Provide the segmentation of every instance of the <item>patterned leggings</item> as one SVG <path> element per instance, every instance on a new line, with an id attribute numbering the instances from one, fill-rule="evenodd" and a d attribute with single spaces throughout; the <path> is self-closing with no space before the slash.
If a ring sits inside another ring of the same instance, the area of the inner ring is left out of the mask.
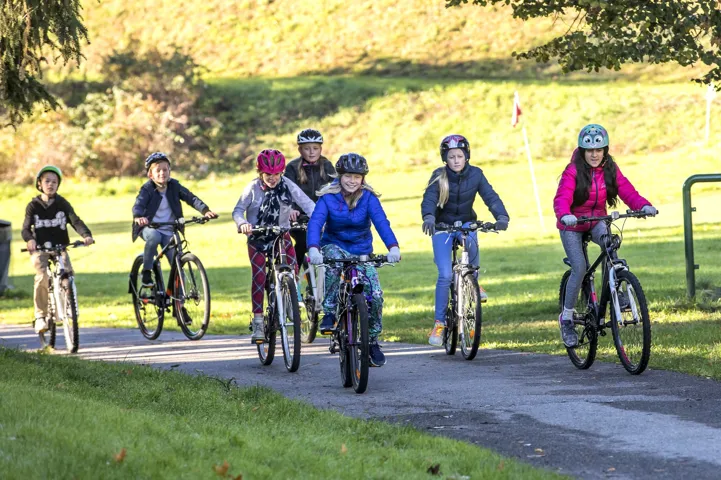
<path id="1" fill-rule="evenodd" d="M 251 290 L 252 310 L 254 314 L 262 314 L 264 306 L 264 291 L 266 279 L 265 264 L 266 257 L 264 253 L 257 250 L 248 243 L 248 250 L 251 266 L 252 281 Z M 285 233 L 283 237 L 284 246 L 286 253 L 288 264 L 292 266 L 296 274 L 298 270 L 295 251 L 289 234 Z"/>
<path id="2" fill-rule="evenodd" d="M 375 341 L 382 330 L 382 317 L 383 295 L 376 268 L 371 265 L 358 265 L 358 271 L 366 277 L 364 291 L 369 307 L 369 336 L 371 341 Z M 340 283 L 340 278 L 342 267 L 338 266 L 326 267 L 325 282 L 325 297 L 323 303 L 324 314 L 335 317 L 336 313 Z M 333 244 L 329 244 L 321 248 L 324 258 L 345 258 L 351 256 L 348 252 Z"/>

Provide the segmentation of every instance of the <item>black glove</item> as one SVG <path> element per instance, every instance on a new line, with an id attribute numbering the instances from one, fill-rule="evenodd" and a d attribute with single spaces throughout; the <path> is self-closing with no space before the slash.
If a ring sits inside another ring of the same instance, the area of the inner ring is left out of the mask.
<path id="1" fill-rule="evenodd" d="M 503 231 L 507 230 L 509 221 L 509 218 L 505 216 L 499 216 L 496 221 L 495 225 L 495 229 L 499 231 Z"/>
<path id="2" fill-rule="evenodd" d="M 422 224 L 422 229 L 424 233 L 430 236 L 434 235 L 435 231 L 435 217 L 432 215 L 427 215 L 424 219 L 423 226 Z"/>

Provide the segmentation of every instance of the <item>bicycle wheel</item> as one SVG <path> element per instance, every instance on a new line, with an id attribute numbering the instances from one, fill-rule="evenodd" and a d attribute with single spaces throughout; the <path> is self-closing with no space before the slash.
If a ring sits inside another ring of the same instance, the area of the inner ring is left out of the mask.
<path id="1" fill-rule="evenodd" d="M 143 262 L 143 255 L 139 255 L 135 260 L 132 267 L 129 279 L 130 284 L 129 288 L 132 298 L 137 324 L 142 335 L 149 340 L 154 340 L 160 335 L 163 325 L 165 309 L 165 301 L 164 288 L 161 269 L 159 263 L 155 262 L 152 270 L 156 287 L 154 290 L 146 288 L 141 293 L 141 284 L 140 279 Z"/>
<path id="2" fill-rule="evenodd" d="M 368 308 L 364 294 L 353 294 L 351 302 L 350 328 L 348 338 L 348 348 L 350 360 L 350 368 L 353 387 L 356 393 L 364 393 L 367 387 L 370 361 L 369 356 Z"/>
<path id="3" fill-rule="evenodd" d="M 351 358 L 348 346 L 347 314 L 344 310 L 339 317 L 336 333 L 338 341 L 340 366 L 342 385 L 346 388 L 353 385 L 351 366 Z"/>
<path id="4" fill-rule="evenodd" d="M 48 298 L 48 313 L 46 320 L 49 329 L 45 332 L 38 334 L 41 344 L 41 348 L 49 347 L 54 349 L 56 342 L 56 310 L 54 294 L 52 288 L 50 288 Z M 52 282 L 52 275 L 48 281 Z"/>
<path id="5" fill-rule="evenodd" d="M 459 335 L 462 356 L 467 360 L 473 360 L 477 353 L 480 344 L 482 321 L 482 313 L 479 288 L 477 280 L 472 273 L 466 273 L 461 280 L 461 284 L 463 304 L 459 307 L 458 323 L 462 324 L 462 331 Z"/>
<path id="6" fill-rule="evenodd" d="M 66 348 L 69 353 L 77 353 L 79 346 L 78 307 L 76 289 L 73 277 L 61 280 L 61 287 L 59 293 L 59 297 L 64 305 L 64 313 L 63 326 Z"/>
<path id="7" fill-rule="evenodd" d="M 651 328 L 646 299 L 640 283 L 636 276 L 629 271 L 617 271 L 618 286 L 616 290 L 617 294 L 616 299 L 612 299 L 610 304 L 613 338 L 619 358 L 627 371 L 632 374 L 640 374 L 646 369 L 650 357 L 651 343 Z M 617 317 L 615 306 L 618 306 L 621 313 L 621 318 Z"/>
<path id="8" fill-rule="evenodd" d="M 256 344 L 259 358 L 261 364 L 266 366 L 271 365 L 274 359 L 277 335 L 277 311 L 275 307 L 275 294 L 271 291 L 266 290 L 266 297 L 265 299 L 267 307 L 264 319 L 265 343 Z"/>
<path id="9" fill-rule="evenodd" d="M 585 285 L 583 287 L 576 302 L 574 317 L 575 329 L 579 339 L 576 347 L 566 348 L 568 356 L 574 365 L 580 369 L 588 369 L 593 363 L 596 357 L 598 338 L 598 333 L 595 326 L 595 314 L 591 306 L 588 289 Z M 569 270 L 564 273 L 561 281 L 559 291 L 559 314 L 563 311 L 566 288 L 571 271 Z"/>
<path id="10" fill-rule="evenodd" d="M 281 340 L 284 357 L 284 362 L 286 367 L 289 372 L 295 372 L 299 368 L 301 355 L 301 318 L 299 308 L 296 286 L 294 279 L 289 276 L 283 276 L 281 280 L 281 288 L 284 316 L 282 320 L 285 325 L 279 328 L 281 335 Z"/>
<path id="11" fill-rule="evenodd" d="M 447 355 L 454 355 L 456 351 L 458 340 L 458 323 L 457 312 L 455 306 L 457 302 L 454 289 L 451 286 L 449 296 L 449 306 L 446 311 L 446 325 L 443 331 L 443 343 Z"/>
<path id="12" fill-rule="evenodd" d="M 185 253 L 180 261 L 180 271 L 175 274 L 174 283 L 175 312 L 181 329 L 186 337 L 191 340 L 199 340 L 204 336 L 209 326 L 211 302 L 209 284 L 206 272 L 200 260 L 193 253 Z"/>
<path id="13" fill-rule="evenodd" d="M 304 261 L 299 278 L 299 287 L 304 294 L 303 298 L 305 307 L 305 311 L 301 318 L 301 325 L 300 327 L 302 343 L 310 344 L 314 341 L 317 333 L 319 312 L 316 311 L 317 305 L 309 275 L 308 269 L 313 267 L 307 266 Z"/>

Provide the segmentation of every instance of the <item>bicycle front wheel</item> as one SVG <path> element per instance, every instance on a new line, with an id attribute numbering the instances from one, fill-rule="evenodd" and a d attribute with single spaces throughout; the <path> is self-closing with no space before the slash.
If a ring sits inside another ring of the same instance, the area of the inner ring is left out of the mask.
<path id="1" fill-rule="evenodd" d="M 458 309 L 458 322 L 462 327 L 459 336 L 462 356 L 467 360 L 473 360 L 477 353 L 480 344 L 482 321 L 482 312 L 480 300 L 480 293 L 477 280 L 472 273 L 467 273 L 461 278 L 462 302 Z"/>
<path id="2" fill-rule="evenodd" d="M 572 363 L 579 369 L 587 369 L 594 363 L 597 350 L 598 337 L 597 330 L 595 326 L 595 313 L 590 307 L 590 301 L 588 289 L 584 285 L 576 302 L 574 317 L 574 322 L 575 330 L 578 336 L 578 343 L 576 347 L 566 348 L 567 353 Z M 568 270 L 564 274 L 561 281 L 559 291 L 559 314 L 563 312 L 567 283 L 572 271 Z"/>
<path id="3" fill-rule="evenodd" d="M 295 372 L 299 368 L 301 352 L 301 323 L 297 292 L 295 282 L 291 276 L 283 276 L 281 280 L 281 289 L 284 318 L 281 319 L 283 326 L 280 326 L 281 337 L 285 366 L 289 372 Z"/>
<path id="4" fill-rule="evenodd" d="M 640 283 L 636 276 L 629 271 L 617 271 L 618 284 L 616 289 L 617 295 L 616 300 L 612 299 L 610 303 L 612 326 L 612 332 L 616 349 L 620 360 L 626 370 L 632 374 L 640 374 L 645 370 L 649 362 L 651 346 L 651 328 L 646 299 Z M 618 319 L 616 306 L 622 314 Z"/>
<path id="5" fill-rule="evenodd" d="M 66 348 L 69 353 L 77 353 L 79 346 L 78 304 L 76 290 L 73 277 L 61 280 L 61 286 L 59 296 L 64 305 L 65 318 L 63 320 L 63 327 L 66 344 Z"/>
<path id="6" fill-rule="evenodd" d="M 51 288 L 49 289 L 48 302 L 48 314 L 46 320 L 49 329 L 45 332 L 38 334 L 42 348 L 49 347 L 54 349 L 56 344 L 56 320 L 57 316 L 56 311 L 57 311 L 54 294 Z M 52 276 L 48 276 L 50 277 L 49 281 L 52 282 Z"/>
<path id="7" fill-rule="evenodd" d="M 443 343 L 447 355 L 454 355 L 456 351 L 458 340 L 458 321 L 456 305 L 457 305 L 457 299 L 455 294 L 455 290 L 451 287 L 449 294 L 449 300 L 450 304 L 446 311 L 446 320 L 445 327 L 443 330 Z"/>
<path id="8" fill-rule="evenodd" d="M 199 259 L 193 253 L 185 253 L 180 261 L 180 271 L 175 274 L 174 285 L 175 310 L 180 327 L 186 337 L 191 340 L 200 340 L 206 332 L 209 324 L 211 303 L 209 283 L 205 269 Z"/>
<path id="9" fill-rule="evenodd" d="M 165 299 L 164 288 L 161 269 L 159 263 L 156 261 L 153 266 L 152 274 L 154 278 L 155 288 L 142 288 L 141 279 L 141 274 L 143 263 L 143 254 L 137 256 L 131 269 L 129 280 L 129 288 L 133 303 L 136 320 L 140 331 L 143 336 L 150 340 L 156 340 L 162 331 L 165 311 Z"/>
<path id="10" fill-rule="evenodd" d="M 264 324 L 265 342 L 256 344 L 259 358 L 262 365 L 267 366 L 271 365 L 274 359 L 277 337 L 278 314 L 275 305 L 275 293 L 266 289 L 266 296 L 265 300 L 268 307 L 264 316 Z"/>
<path id="11" fill-rule="evenodd" d="M 318 323 L 318 311 L 316 311 L 317 306 L 311 282 L 309 281 L 310 277 L 308 269 L 313 267 L 307 266 L 304 262 L 304 266 L 300 273 L 299 289 L 305 293 L 303 297 L 305 309 L 305 314 L 301 316 L 301 325 L 300 327 L 302 343 L 310 344 L 314 341 L 317 333 Z"/>
<path id="12" fill-rule="evenodd" d="M 364 393 L 367 387 L 369 371 L 369 327 L 368 308 L 364 294 L 353 294 L 351 301 L 351 310 L 347 350 L 350 358 L 350 367 L 353 387 L 356 393 Z"/>

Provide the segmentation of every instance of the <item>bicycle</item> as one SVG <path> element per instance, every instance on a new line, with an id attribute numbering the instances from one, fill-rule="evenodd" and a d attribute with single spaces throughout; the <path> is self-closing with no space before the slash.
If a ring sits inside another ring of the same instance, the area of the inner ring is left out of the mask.
<path id="1" fill-rule="evenodd" d="M 58 324 L 62 322 L 67 352 L 76 353 L 79 347 L 79 327 L 78 323 L 79 309 L 77 299 L 77 291 L 74 280 L 74 276 L 67 274 L 62 254 L 69 247 L 75 248 L 86 245 L 81 241 L 76 241 L 70 244 L 61 244 L 53 246 L 47 241 L 44 246 L 36 246 L 37 251 L 50 254 L 47 271 L 49 279 L 48 288 L 48 314 L 46 318 L 49 337 L 45 338 L 46 331 L 38 334 L 43 349 L 48 346 L 54 349 L 56 342 L 56 329 Z M 27 252 L 27 248 L 22 248 L 21 252 Z"/>
<path id="2" fill-rule="evenodd" d="M 580 217 L 578 223 L 601 221 L 606 222 L 608 233 L 602 236 L 601 253 L 593 264 L 589 263 L 587 248 L 590 240 L 590 233 L 583 236 L 583 250 L 587 268 L 582 283 L 581 291 L 574 310 L 573 320 L 579 340 L 577 346 L 566 349 L 571 362 L 579 369 L 588 369 L 595 360 L 598 343 L 598 337 L 607 335 L 605 329 L 610 326 L 618 356 L 625 369 L 632 374 L 640 374 L 645 370 L 649 362 L 651 346 L 651 328 L 646 299 L 639 280 L 629 269 L 626 260 L 618 258 L 617 252 L 622 242 L 623 227 L 619 228 L 619 234 L 611 234 L 611 227 L 615 220 L 629 218 L 645 218 L 649 216 L 639 211 L 628 210 L 625 215 L 615 211 L 609 215 L 597 217 Z M 563 309 L 567 283 L 572 270 L 568 270 L 563 275 L 559 290 L 559 306 Z M 595 273 L 600 264 L 603 272 L 601 297 L 598 301 L 594 283 Z M 610 305 L 610 322 L 605 321 L 606 310 Z M 569 259 L 564 257 L 564 263 L 570 267 Z"/>
<path id="3" fill-rule="evenodd" d="M 207 331 L 210 319 L 210 307 L 211 303 L 210 290 L 206 272 L 198 257 L 186 250 L 187 242 L 184 237 L 184 226 L 191 223 L 206 224 L 211 219 L 204 217 L 193 217 L 189 220 L 182 218 L 169 222 L 152 222 L 147 225 L 153 229 L 168 225 L 173 226 L 173 235 L 169 243 L 162 249 L 153 263 L 152 274 L 154 281 L 154 287 L 143 287 L 138 285 L 143 266 L 143 254 L 139 254 L 134 260 L 129 276 L 129 293 L 131 294 L 137 323 L 142 335 L 149 340 L 157 339 L 163 328 L 165 313 L 171 311 L 184 335 L 191 340 L 200 340 Z M 164 282 L 160 260 L 175 249 L 170 270 L 167 290 Z"/>
<path id="4" fill-rule="evenodd" d="M 266 312 L 264 316 L 264 341 L 256 342 L 260 363 L 266 366 L 270 365 L 274 360 L 277 336 L 280 332 L 281 341 L 286 369 L 290 372 L 296 372 L 300 365 L 301 343 L 301 319 L 294 267 L 288 263 L 284 244 L 285 236 L 291 229 L 277 226 L 257 226 L 252 228 L 252 233 L 274 235 L 271 253 L 266 255 L 266 262 L 265 267 L 266 279 L 264 288 L 265 292 Z"/>
<path id="5" fill-rule="evenodd" d="M 355 392 L 359 394 L 364 393 L 367 387 L 370 363 L 369 352 L 369 324 L 368 301 L 363 292 L 366 281 L 365 276 L 357 267 L 361 264 L 370 264 L 378 268 L 387 265 L 392 265 L 388 260 L 386 255 L 363 255 L 336 259 L 326 259 L 323 265 L 329 267 L 336 265 L 342 266 L 338 296 L 337 313 L 336 318 L 338 322 L 331 335 L 329 350 L 331 354 L 339 353 L 342 386 L 346 388 L 352 385 Z"/>
<path id="6" fill-rule="evenodd" d="M 309 258 L 306 254 L 300 263 L 298 281 L 299 290 L 302 292 L 305 309 L 305 314 L 301 320 L 301 339 L 302 343 L 310 344 L 316 339 L 317 332 L 320 313 L 322 312 L 322 304 L 324 292 L 325 268 L 319 265 L 318 266 L 310 264 Z M 291 225 L 291 231 L 296 230 L 303 231 L 307 231 L 307 224 L 299 223 Z"/>
<path id="7" fill-rule="evenodd" d="M 460 339 L 462 357 L 469 361 L 475 358 L 480 344 L 482 325 L 482 311 L 479 285 L 477 279 L 478 267 L 469 262 L 469 253 L 466 247 L 467 240 L 470 233 L 478 231 L 485 233 L 497 233 L 494 223 L 486 222 L 472 222 L 465 224 L 457 220 L 453 225 L 442 223 L 436 224 L 436 231 L 445 231 L 450 233 L 461 232 L 461 239 L 453 239 L 452 268 L 453 274 L 450 286 L 449 305 L 446 311 L 446 322 L 442 337 L 444 347 L 447 355 L 454 355 Z M 459 262 L 458 255 L 458 249 L 462 249 Z"/>

